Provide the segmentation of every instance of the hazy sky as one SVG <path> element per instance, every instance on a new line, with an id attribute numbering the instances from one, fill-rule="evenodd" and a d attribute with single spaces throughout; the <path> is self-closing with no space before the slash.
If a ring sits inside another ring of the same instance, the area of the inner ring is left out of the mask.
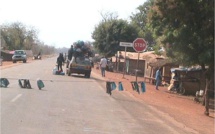
<path id="1" fill-rule="evenodd" d="M 39 32 L 38 36 L 41 41 L 48 45 L 52 45 L 56 47 L 69 47 L 74 42 L 78 40 L 89 41 L 93 41 L 91 35 L 94 30 L 95 26 L 102 20 L 100 12 L 116 12 L 120 18 L 128 20 L 132 12 L 135 13 L 138 6 L 143 4 L 147 0 L 0 0 L 0 23 L 8 23 L 15 22 L 19 21 L 28 26 L 32 26 L 36 28 Z"/>

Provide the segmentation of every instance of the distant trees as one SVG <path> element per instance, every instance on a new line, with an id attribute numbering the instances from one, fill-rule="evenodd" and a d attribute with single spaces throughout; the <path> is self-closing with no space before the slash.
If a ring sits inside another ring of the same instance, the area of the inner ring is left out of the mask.
<path id="1" fill-rule="evenodd" d="M 44 55 L 45 54 L 55 53 L 55 48 L 51 46 L 46 45 L 39 40 L 37 36 L 38 32 L 37 30 L 32 27 L 28 27 L 23 24 L 20 22 L 13 22 L 15 23 L 7 24 L 3 24 L 1 27 L 1 46 L 3 49 L 12 50 L 22 49 L 27 50 L 31 50 L 35 53 L 39 53 L 39 51 L 42 51 Z"/>

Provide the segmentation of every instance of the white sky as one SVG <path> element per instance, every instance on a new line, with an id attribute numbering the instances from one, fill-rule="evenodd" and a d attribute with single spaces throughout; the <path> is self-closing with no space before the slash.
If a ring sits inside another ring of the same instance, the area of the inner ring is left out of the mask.
<path id="1" fill-rule="evenodd" d="M 116 12 L 120 18 L 128 20 L 132 12 L 135 13 L 138 6 L 143 4 L 147 0 L 0 0 L 0 24 L 5 23 L 17 22 L 17 21 L 21 22 L 27 26 L 32 26 L 36 28 L 39 32 L 38 36 L 40 40 L 44 42 L 45 44 L 50 45 L 57 47 L 69 47 L 74 42 L 78 40 L 89 41 L 93 41 L 91 35 L 94 30 L 95 26 L 102 20 L 100 12 Z"/>

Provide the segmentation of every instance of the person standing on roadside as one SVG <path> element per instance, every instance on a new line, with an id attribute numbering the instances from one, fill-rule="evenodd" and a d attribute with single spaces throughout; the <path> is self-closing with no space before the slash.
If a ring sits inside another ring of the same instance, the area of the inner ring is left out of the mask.
<path id="1" fill-rule="evenodd" d="M 62 53 L 59 53 L 59 55 L 57 59 L 58 71 L 64 72 L 63 71 L 62 66 L 64 62 L 64 58 Z"/>
<path id="2" fill-rule="evenodd" d="M 107 59 L 104 57 L 102 57 L 100 61 L 100 65 L 102 77 L 105 77 L 105 71 L 107 64 Z"/>
<path id="3" fill-rule="evenodd" d="M 156 90 L 159 90 L 158 87 L 160 84 L 162 78 L 161 74 L 161 70 L 160 72 L 161 68 L 157 68 L 159 69 L 157 70 L 155 75 L 156 85 Z"/>
<path id="4" fill-rule="evenodd" d="M 67 69 L 72 58 L 74 51 L 73 45 L 71 45 L 70 49 L 68 50 L 68 54 L 67 67 L 66 65 Z"/>

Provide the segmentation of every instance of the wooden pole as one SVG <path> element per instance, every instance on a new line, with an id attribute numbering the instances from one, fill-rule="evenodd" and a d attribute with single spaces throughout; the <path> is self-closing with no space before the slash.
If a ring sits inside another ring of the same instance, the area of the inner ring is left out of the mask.
<path id="1" fill-rule="evenodd" d="M 135 71 L 136 75 L 136 83 L 137 81 L 137 74 L 139 70 L 139 57 L 140 53 L 138 51 L 138 58 L 137 62 L 136 73 Z"/>
<path id="2" fill-rule="evenodd" d="M 126 55 L 127 47 L 125 45 L 125 52 L 124 59 L 124 63 L 123 74 L 123 78 L 124 78 L 126 67 Z"/>

